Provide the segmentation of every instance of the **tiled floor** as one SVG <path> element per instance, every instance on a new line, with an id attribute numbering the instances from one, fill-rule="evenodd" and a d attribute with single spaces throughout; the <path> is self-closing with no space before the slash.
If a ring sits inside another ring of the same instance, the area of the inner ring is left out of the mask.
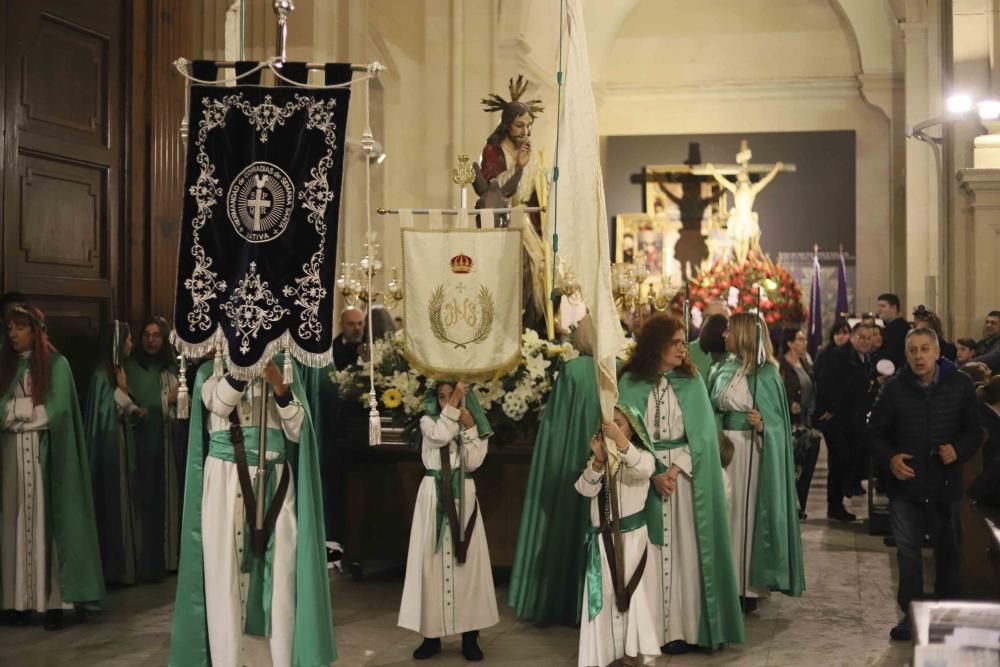
<path id="1" fill-rule="evenodd" d="M 802 526 L 808 589 L 803 599 L 772 597 L 747 619 L 747 644 L 713 654 L 658 658 L 656 665 L 738 665 L 742 667 L 813 666 L 885 666 L 906 664 L 912 648 L 888 641 L 888 630 L 895 621 L 895 564 L 892 550 L 883 546 L 881 537 L 868 536 L 862 525 L 848 526 L 829 524 L 824 517 L 825 470 L 819 468 L 810 497 L 809 517 Z M 45 633 L 40 627 L 0 629 L 0 665 L 7 667 L 155 666 L 166 664 L 173 600 L 173 579 L 164 584 L 119 590 L 110 595 L 107 612 L 57 633 Z M 336 575 L 332 584 L 339 662 L 344 667 L 412 665 L 464 665 L 456 640 L 446 640 L 444 653 L 429 662 L 417 663 L 409 656 L 420 640 L 415 634 L 395 627 L 402 581 L 395 573 L 357 583 Z M 504 603 L 506 588 L 500 586 L 501 624 L 482 633 L 481 643 L 488 664 L 496 666 L 541 667 L 576 664 L 577 629 L 565 627 L 538 628 L 516 621 Z M 866 510 L 860 497 L 849 507 L 858 514 Z"/>

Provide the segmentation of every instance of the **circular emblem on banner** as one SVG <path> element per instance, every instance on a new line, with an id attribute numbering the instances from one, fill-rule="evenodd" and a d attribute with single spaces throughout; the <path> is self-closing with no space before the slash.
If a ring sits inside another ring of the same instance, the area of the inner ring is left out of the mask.
<path id="1" fill-rule="evenodd" d="M 227 197 L 227 210 L 230 221 L 239 235 L 251 243 L 259 243 L 273 240 L 284 232 L 289 222 L 294 204 L 294 188 L 291 180 L 285 172 L 275 165 L 267 162 L 255 162 L 246 167 L 232 182 Z"/>

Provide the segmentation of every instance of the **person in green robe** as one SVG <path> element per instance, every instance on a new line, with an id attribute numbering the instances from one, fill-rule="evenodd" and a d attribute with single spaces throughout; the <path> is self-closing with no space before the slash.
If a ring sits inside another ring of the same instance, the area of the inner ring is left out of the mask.
<path id="1" fill-rule="evenodd" d="M 145 412 L 144 417 L 135 424 L 135 481 L 142 493 L 136 496 L 140 533 L 136 536 L 140 555 L 137 580 L 141 582 L 155 582 L 163 580 L 168 571 L 176 571 L 178 566 L 179 538 L 180 490 L 174 450 L 174 434 L 178 381 L 173 350 L 168 341 L 169 327 L 162 317 L 151 317 L 143 324 L 140 341 L 124 365 L 129 387 L 137 403 Z"/>
<path id="2" fill-rule="evenodd" d="M 5 623 L 26 624 L 32 611 L 45 612 L 45 628 L 52 631 L 63 627 L 62 610 L 74 603 L 100 604 L 105 593 L 94 513 L 86 438 L 69 362 L 49 343 L 43 312 L 31 305 L 15 305 L 6 313 L 6 338 L 0 352 L 0 551 L 0 603 Z"/>
<path id="3" fill-rule="evenodd" d="M 575 492 L 573 486 L 590 453 L 589 442 L 602 420 L 594 361 L 589 354 L 589 346 L 581 340 L 581 333 L 590 329 L 586 327 L 578 327 L 575 345 L 586 353 L 570 361 L 560 370 L 541 417 L 532 455 L 507 599 L 518 617 L 540 624 L 557 623 L 572 625 L 579 623 L 583 589 L 584 553 L 580 548 L 590 523 L 588 499 Z"/>
<path id="4" fill-rule="evenodd" d="M 791 596 L 800 596 L 805 588 L 803 558 L 798 514 L 789 410 L 784 387 L 765 327 L 758 315 L 739 312 L 731 318 L 725 339 L 727 351 L 733 354 L 712 370 L 709 391 L 713 405 L 721 420 L 723 432 L 734 444 L 734 458 L 728 470 L 733 490 L 729 511 L 731 537 L 736 558 L 738 583 L 745 611 L 756 609 L 758 599 L 775 590 Z"/>
<path id="5" fill-rule="evenodd" d="M 690 343 L 688 351 L 688 357 L 700 373 L 703 380 L 707 383 L 709 378 L 710 370 L 714 363 L 725 355 L 725 346 L 723 335 L 727 327 L 728 317 L 722 314 L 715 314 L 707 317 L 701 328 L 698 339 Z"/>
<path id="6" fill-rule="evenodd" d="M 659 601 L 661 638 L 664 653 L 683 654 L 696 645 L 712 650 L 745 640 L 729 532 L 725 490 L 714 416 L 703 379 L 688 358 L 683 322 L 669 315 L 654 315 L 638 333 L 635 350 L 625 366 L 619 384 L 619 403 L 629 408 L 625 416 L 636 415 L 635 430 L 652 446 L 657 462 L 645 509 L 649 538 L 657 552 L 651 560 L 651 584 Z"/>
<path id="7" fill-rule="evenodd" d="M 126 585 L 135 583 L 140 560 L 139 537 L 139 518 L 136 508 L 140 487 L 136 485 L 134 425 L 145 417 L 145 412 L 129 393 L 128 382 L 122 365 L 132 350 L 132 338 L 127 324 L 115 321 L 102 329 L 98 341 L 98 364 L 91 378 L 87 394 L 84 420 L 90 451 L 90 467 L 103 571 L 107 582 Z"/>
<path id="8" fill-rule="evenodd" d="M 227 666 L 272 662 L 297 667 L 324 667 L 336 659 L 324 539 L 318 451 L 309 408 L 297 364 L 292 363 L 292 384 L 284 384 L 281 355 L 264 365 L 261 381 L 243 382 L 231 376 L 214 375 L 215 364 L 205 363 L 199 368 L 193 388 L 179 569 L 169 662 L 172 667 Z M 260 534 L 254 527 L 258 462 L 262 403 L 267 413 L 264 524 L 269 529 Z"/>

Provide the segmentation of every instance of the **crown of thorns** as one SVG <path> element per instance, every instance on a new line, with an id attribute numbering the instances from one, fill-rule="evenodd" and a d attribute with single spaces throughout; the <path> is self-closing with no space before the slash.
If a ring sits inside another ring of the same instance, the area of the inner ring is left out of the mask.
<path id="1" fill-rule="evenodd" d="M 486 113 L 501 112 L 511 103 L 521 101 L 520 99 L 527 89 L 529 82 L 524 76 L 519 74 L 516 80 L 513 77 L 509 79 L 509 87 L 510 101 L 506 100 L 498 94 L 492 93 L 481 100 Z M 523 102 L 531 114 L 535 115 L 544 111 L 544 107 L 540 99 L 534 99 Z"/>

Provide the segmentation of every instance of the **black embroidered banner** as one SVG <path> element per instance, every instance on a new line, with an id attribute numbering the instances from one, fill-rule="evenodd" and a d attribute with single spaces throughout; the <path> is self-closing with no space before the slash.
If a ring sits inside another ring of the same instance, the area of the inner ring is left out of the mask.
<path id="1" fill-rule="evenodd" d="M 221 334 L 232 371 L 240 377 L 254 376 L 275 352 L 289 347 L 296 358 L 311 367 L 330 363 L 336 237 L 350 90 L 248 86 L 192 86 L 184 209 L 179 251 L 174 320 L 175 341 L 183 353 L 197 357 L 212 352 Z M 349 67 L 340 74 L 349 82 Z"/>

